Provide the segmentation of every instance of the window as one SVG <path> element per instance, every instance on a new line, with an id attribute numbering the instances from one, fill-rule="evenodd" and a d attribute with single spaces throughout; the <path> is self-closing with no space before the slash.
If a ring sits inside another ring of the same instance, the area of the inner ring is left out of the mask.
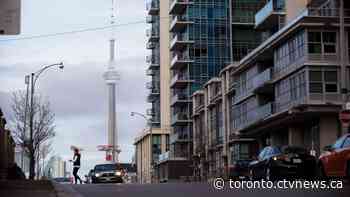
<path id="1" fill-rule="evenodd" d="M 335 70 L 319 70 L 317 71 L 313 70 L 309 72 L 310 84 L 310 93 L 337 93 L 339 92 L 338 79 L 338 72 Z"/>
<path id="2" fill-rule="evenodd" d="M 309 75 L 310 83 L 310 93 L 323 93 L 322 80 L 322 71 L 310 71 Z"/>
<path id="3" fill-rule="evenodd" d="M 314 53 L 318 53 L 318 54 L 322 52 L 321 39 L 321 32 L 310 32 L 308 33 L 309 49 L 309 53 L 314 54 Z"/>
<path id="4" fill-rule="evenodd" d="M 310 54 L 332 54 L 336 53 L 336 32 L 309 32 L 308 35 L 308 49 Z"/>
<path id="5" fill-rule="evenodd" d="M 322 34 L 323 38 L 323 41 L 324 53 L 336 53 L 336 33 L 334 32 L 323 32 Z"/>
<path id="6" fill-rule="evenodd" d="M 326 71 L 324 72 L 325 78 L 325 92 L 332 93 L 337 93 L 338 91 L 338 82 L 337 71 Z"/>

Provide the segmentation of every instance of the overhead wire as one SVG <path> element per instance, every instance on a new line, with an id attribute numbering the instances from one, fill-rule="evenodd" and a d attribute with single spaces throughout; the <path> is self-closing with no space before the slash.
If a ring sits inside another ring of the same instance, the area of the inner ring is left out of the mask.
<path id="1" fill-rule="evenodd" d="M 19 41 L 26 40 L 38 39 L 45 38 L 61 36 L 73 34 L 98 31 L 114 28 L 122 27 L 139 24 L 146 23 L 145 20 L 137 20 L 139 21 L 135 21 L 131 22 L 105 26 L 88 28 L 77 30 L 76 30 L 61 32 L 46 34 L 37 35 L 21 37 L 20 38 L 16 38 L 0 39 L 0 43 L 3 42 Z M 160 17 L 160 21 L 162 19 L 168 18 L 170 17 Z"/>

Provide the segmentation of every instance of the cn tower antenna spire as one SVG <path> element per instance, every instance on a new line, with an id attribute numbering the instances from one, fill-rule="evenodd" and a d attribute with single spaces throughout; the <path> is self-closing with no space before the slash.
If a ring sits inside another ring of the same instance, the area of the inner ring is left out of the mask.
<path id="1" fill-rule="evenodd" d="M 104 78 L 106 82 L 108 90 L 108 133 L 107 131 L 108 137 L 108 148 L 104 151 L 106 151 L 106 159 L 114 163 L 119 162 L 119 154 L 121 151 L 118 145 L 117 117 L 116 108 L 116 86 L 119 79 L 119 74 L 116 68 L 116 64 L 115 59 L 116 49 L 114 33 L 114 28 L 112 28 L 110 41 L 110 55 L 107 69 L 104 74 Z M 116 6 L 115 0 L 112 0 L 112 5 L 110 22 L 112 26 L 115 25 L 116 15 L 115 16 Z"/>

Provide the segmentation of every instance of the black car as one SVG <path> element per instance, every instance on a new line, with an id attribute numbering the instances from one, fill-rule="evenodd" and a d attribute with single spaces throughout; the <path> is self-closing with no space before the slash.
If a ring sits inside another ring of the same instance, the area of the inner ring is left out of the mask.
<path id="1" fill-rule="evenodd" d="M 268 146 L 263 149 L 258 156 L 257 160 L 253 161 L 249 164 L 249 170 L 250 178 L 252 179 L 279 180 L 294 178 L 304 178 L 308 179 L 310 178 L 314 178 L 316 169 L 316 158 L 308 153 L 306 149 L 299 147 L 288 146 L 280 148 L 273 146 Z"/>
<path id="2" fill-rule="evenodd" d="M 93 170 L 92 180 L 92 183 L 123 183 L 123 174 L 122 170 L 119 169 L 117 164 L 99 164 L 101 165 L 96 165 Z"/>
<path id="3" fill-rule="evenodd" d="M 256 140 L 252 139 L 246 139 L 242 138 L 244 139 L 238 139 L 234 141 L 230 147 L 231 158 L 231 162 L 229 166 L 229 175 L 230 179 L 240 180 L 241 179 L 247 179 L 249 176 L 249 165 L 252 160 L 253 162 L 253 158 L 256 157 L 258 150 L 258 143 Z"/>

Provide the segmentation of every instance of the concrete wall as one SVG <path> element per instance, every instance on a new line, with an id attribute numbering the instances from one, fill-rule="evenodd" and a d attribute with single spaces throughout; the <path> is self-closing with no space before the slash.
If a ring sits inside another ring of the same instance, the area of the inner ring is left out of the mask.
<path id="1" fill-rule="evenodd" d="M 170 25 L 169 6 L 169 0 L 160 0 L 160 87 L 161 89 L 160 94 L 161 116 L 161 127 L 164 132 L 170 132 L 170 118 L 171 114 L 170 107 L 170 82 L 171 78 L 170 67 L 170 34 L 169 29 Z"/>

